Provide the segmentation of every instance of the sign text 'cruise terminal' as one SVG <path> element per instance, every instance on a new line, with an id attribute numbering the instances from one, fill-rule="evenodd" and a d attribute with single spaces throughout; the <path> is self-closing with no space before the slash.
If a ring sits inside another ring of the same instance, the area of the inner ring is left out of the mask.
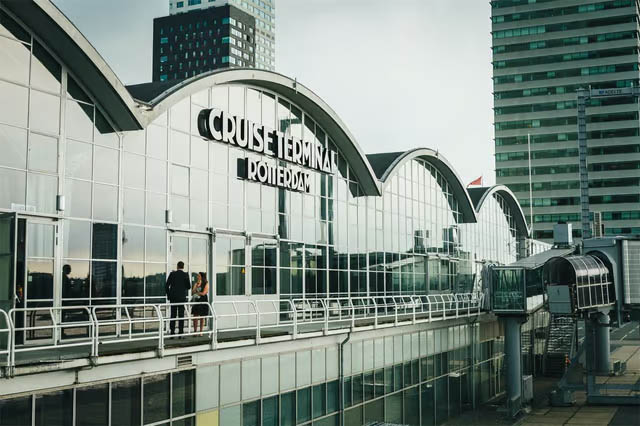
<path id="1" fill-rule="evenodd" d="M 329 149 L 316 141 L 302 140 L 295 137 L 287 136 L 282 132 L 261 124 L 254 123 L 241 117 L 233 116 L 219 109 L 203 109 L 198 116 L 198 126 L 200 135 L 208 139 L 231 144 L 250 151 L 265 155 L 294 164 L 332 174 L 337 170 L 337 152 Z M 238 169 L 238 175 L 246 179 L 297 191 L 308 192 L 310 188 L 311 176 L 303 170 L 296 170 L 273 165 L 260 160 L 247 159 L 244 166 Z"/>

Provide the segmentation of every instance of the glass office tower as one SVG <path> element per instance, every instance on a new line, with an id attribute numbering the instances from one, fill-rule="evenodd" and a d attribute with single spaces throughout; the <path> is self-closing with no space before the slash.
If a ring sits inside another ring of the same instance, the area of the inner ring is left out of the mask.
<path id="1" fill-rule="evenodd" d="M 529 221 L 529 172 L 528 134 L 530 136 L 534 239 L 552 240 L 552 225 L 559 221 L 574 222 L 574 236 L 580 237 L 580 214 L 577 135 L 577 88 L 618 88 L 638 86 L 638 4 L 637 0 L 587 1 L 543 0 L 492 0 L 492 18 L 495 118 L 496 182 L 507 185 L 517 196 Z M 591 211 L 601 211 L 607 234 L 640 234 L 640 142 L 637 98 L 592 98 L 587 104 L 588 160 Z"/>

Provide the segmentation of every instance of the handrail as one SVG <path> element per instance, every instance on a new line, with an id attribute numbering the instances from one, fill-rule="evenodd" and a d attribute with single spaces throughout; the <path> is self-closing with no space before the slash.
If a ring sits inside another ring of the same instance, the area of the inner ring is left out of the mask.
<path id="1" fill-rule="evenodd" d="M 8 367 L 11 365 L 11 361 L 10 357 L 12 345 L 12 323 L 10 317 L 4 310 L 0 309 L 0 314 L 5 318 L 6 328 L 0 328 L 0 334 L 5 333 L 7 334 L 6 349 L 2 350 L 0 346 L 0 355 L 5 355 L 6 357 L 5 366 Z"/>
<path id="2" fill-rule="evenodd" d="M 0 355 L 7 355 L 7 360 L 1 364 L 10 368 L 16 366 L 16 354 L 27 352 L 86 346 L 90 346 L 90 357 L 100 357 L 100 347 L 120 343 L 154 341 L 158 356 L 162 357 L 169 339 L 172 347 L 185 345 L 172 337 L 191 337 L 201 335 L 209 337 L 210 346 L 214 351 L 220 344 L 221 333 L 242 332 L 238 335 L 226 334 L 233 340 L 241 340 L 260 344 L 262 339 L 269 336 L 287 336 L 291 339 L 296 339 L 320 332 L 326 335 L 333 332 L 341 333 L 346 329 L 354 330 L 360 327 L 385 327 L 445 320 L 449 318 L 477 315 L 482 309 L 484 294 L 477 292 L 467 293 L 418 295 L 402 294 L 348 297 L 310 298 L 278 298 L 259 300 L 239 300 L 153 304 L 129 304 L 32 308 L 14 308 L 7 312 L 0 310 L 0 315 L 8 324 L 0 330 L 0 335 L 7 333 L 7 350 L 0 349 Z M 188 321 L 184 331 L 169 338 L 170 306 L 183 306 L 185 311 L 182 321 Z M 14 317 L 31 312 L 48 312 L 48 324 L 15 327 Z M 47 341 L 34 344 L 16 344 L 16 334 L 48 329 Z M 70 328 L 87 329 L 88 333 L 71 338 L 63 337 L 63 331 Z M 192 319 L 211 320 L 205 330 L 196 332 L 192 327 Z M 84 319 L 77 321 L 65 321 L 63 312 L 79 311 Z M 193 317 L 190 307 L 207 305 L 207 315 Z"/>

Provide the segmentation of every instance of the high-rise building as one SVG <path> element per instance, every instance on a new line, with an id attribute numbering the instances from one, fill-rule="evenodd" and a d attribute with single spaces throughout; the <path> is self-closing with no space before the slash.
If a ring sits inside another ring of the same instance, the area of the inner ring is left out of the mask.
<path id="1" fill-rule="evenodd" d="M 230 5 L 224 6 L 207 8 L 154 19 L 153 52 L 153 81 L 161 81 L 185 79 L 207 71 L 224 68 L 241 67 L 256 67 L 255 20 L 251 15 Z"/>
<path id="2" fill-rule="evenodd" d="M 517 196 L 529 221 L 530 211 L 528 134 L 530 138 L 534 238 L 551 240 L 553 224 L 559 221 L 579 223 L 580 219 L 580 202 L 577 130 L 577 88 L 593 89 L 638 86 L 638 28 L 639 16 L 637 0 L 496 0 L 492 2 L 493 71 L 495 114 L 496 182 L 507 185 Z M 591 212 L 601 212 L 606 234 L 640 234 L 640 149 L 638 101 L 630 97 L 591 99 L 587 104 L 588 165 Z M 580 237 L 580 225 L 574 225 L 574 236 Z"/>
<path id="3" fill-rule="evenodd" d="M 233 5 L 245 11 L 255 18 L 256 30 L 256 43 L 255 66 L 257 69 L 275 70 L 275 0 L 169 0 L 170 6 L 170 13 L 172 15 L 198 9 L 203 9 L 225 5 Z"/>

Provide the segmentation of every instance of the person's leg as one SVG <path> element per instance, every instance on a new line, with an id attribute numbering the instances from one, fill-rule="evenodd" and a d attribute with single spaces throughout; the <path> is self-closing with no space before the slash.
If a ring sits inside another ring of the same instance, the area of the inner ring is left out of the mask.
<path id="1" fill-rule="evenodd" d="M 198 328 L 197 326 L 198 322 L 198 318 L 196 317 L 194 317 L 192 321 L 193 325 L 193 331 L 195 332 L 199 331 L 197 330 Z"/>
<path id="2" fill-rule="evenodd" d="M 185 309 L 184 305 L 179 305 L 177 306 L 179 319 L 178 321 L 179 331 L 180 335 L 184 334 L 184 311 Z"/>
<path id="3" fill-rule="evenodd" d="M 201 317 L 200 320 L 200 330 L 202 334 L 204 331 L 205 319 Z"/>
<path id="4" fill-rule="evenodd" d="M 175 334 L 175 328 L 176 318 L 178 313 L 177 306 L 173 305 L 171 305 L 171 312 L 170 329 L 170 333 L 171 335 Z"/>

